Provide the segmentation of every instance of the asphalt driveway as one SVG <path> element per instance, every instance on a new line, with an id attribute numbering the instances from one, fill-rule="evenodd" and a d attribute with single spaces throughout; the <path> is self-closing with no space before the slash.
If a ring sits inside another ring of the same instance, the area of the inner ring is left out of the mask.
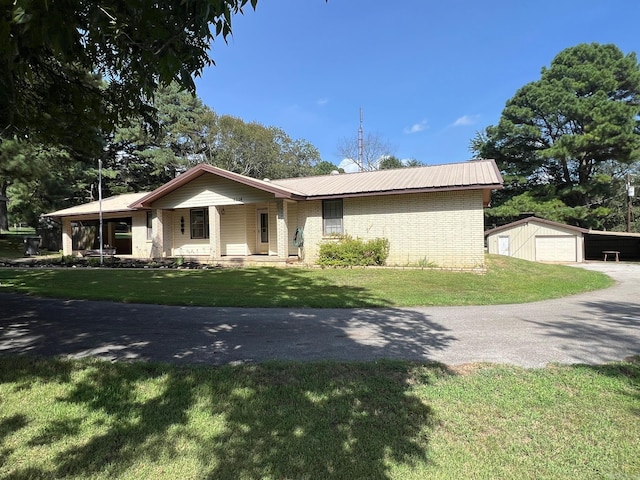
<path id="1" fill-rule="evenodd" d="M 598 262 L 578 266 L 605 272 L 617 280 L 617 285 L 608 289 L 560 299 L 519 305 L 458 307 L 356 309 L 269 309 L 178 307 L 70 300 L 55 300 L 0 293 L 0 354 L 60 355 L 78 358 L 91 356 L 114 360 L 143 360 L 211 364 L 258 362 L 275 359 L 308 361 L 324 359 L 365 361 L 386 358 L 439 361 L 451 365 L 478 362 L 508 363 L 528 367 L 539 367 L 551 362 L 599 364 L 640 354 L 640 264 Z"/>

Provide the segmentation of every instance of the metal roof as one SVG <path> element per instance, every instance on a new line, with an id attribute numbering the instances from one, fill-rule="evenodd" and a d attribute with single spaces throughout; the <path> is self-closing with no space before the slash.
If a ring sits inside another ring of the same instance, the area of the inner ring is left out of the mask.
<path id="1" fill-rule="evenodd" d="M 124 194 L 108 197 L 102 200 L 102 213 L 109 213 L 133 211 L 129 206 L 148 194 L 148 192 L 142 192 L 140 193 L 132 193 Z M 91 202 L 45 214 L 46 216 L 53 217 L 71 216 L 93 214 L 98 214 L 100 211 L 100 201 Z"/>
<path id="2" fill-rule="evenodd" d="M 584 234 L 604 236 L 631 237 L 636 238 L 640 238 L 640 233 L 635 233 L 611 231 L 605 231 L 588 229 L 552 221 L 533 216 L 531 216 L 497 227 L 485 231 L 484 234 L 487 236 L 507 230 L 517 226 L 529 223 L 536 223 L 552 227 L 555 227 L 573 231 Z"/>
<path id="3" fill-rule="evenodd" d="M 608 231 L 594 230 L 590 230 L 587 232 L 589 235 L 608 236 L 625 237 L 636 238 L 640 238 L 640 233 L 634 232 L 630 232 Z"/>
<path id="4" fill-rule="evenodd" d="M 275 198 L 284 198 L 300 200 L 372 195 L 386 195 L 402 193 L 416 193 L 432 191 L 445 191 L 475 189 L 487 190 L 502 188 L 502 176 L 493 160 L 475 160 L 467 162 L 364 172 L 273 180 L 259 180 L 205 164 L 199 164 L 151 192 L 131 193 L 102 199 L 102 213 L 124 212 L 145 208 L 150 208 L 153 202 L 205 174 L 213 174 L 261 190 L 274 194 Z M 97 201 L 46 214 L 51 217 L 82 215 L 99 213 L 99 202 Z"/>
<path id="5" fill-rule="evenodd" d="M 323 176 L 293 178 L 280 180 L 272 180 L 273 184 L 300 192 L 309 198 L 317 198 L 339 196 L 374 195 L 422 191 L 455 190 L 478 188 L 501 188 L 503 182 L 501 174 L 493 160 L 476 160 L 468 162 L 397 169 L 327 175 Z"/>
<path id="6" fill-rule="evenodd" d="M 551 227 L 560 228 L 573 231 L 580 233 L 589 233 L 588 229 L 552 221 L 533 216 L 531 216 L 494 228 L 484 231 L 485 236 L 486 236 L 501 232 L 523 224 L 534 223 L 545 225 Z"/>

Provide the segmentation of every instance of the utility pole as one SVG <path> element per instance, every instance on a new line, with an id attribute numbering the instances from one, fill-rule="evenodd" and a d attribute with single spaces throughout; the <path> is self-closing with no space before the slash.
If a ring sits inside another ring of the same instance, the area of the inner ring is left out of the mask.
<path id="1" fill-rule="evenodd" d="M 635 188 L 631 185 L 631 181 L 630 174 L 627 174 L 627 182 L 626 187 L 627 185 L 627 232 L 631 232 L 631 211 L 632 199 L 635 193 Z"/>

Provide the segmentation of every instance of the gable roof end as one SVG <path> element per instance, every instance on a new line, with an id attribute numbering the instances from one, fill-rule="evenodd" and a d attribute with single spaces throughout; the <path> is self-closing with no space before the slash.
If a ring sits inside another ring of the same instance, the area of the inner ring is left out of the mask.
<path id="1" fill-rule="evenodd" d="M 536 223 L 552 227 L 560 228 L 573 231 L 580 233 L 589 233 L 588 229 L 552 221 L 533 216 L 531 216 L 491 229 L 485 231 L 485 236 L 507 230 L 517 226 L 532 223 Z"/>
<path id="2" fill-rule="evenodd" d="M 276 198 L 302 199 L 305 195 L 292 189 L 276 185 L 274 182 L 259 180 L 206 164 L 198 164 L 145 196 L 136 202 L 128 206 L 133 209 L 142 208 L 150 208 L 152 203 L 204 174 L 209 173 L 261 190 L 274 194 Z"/>

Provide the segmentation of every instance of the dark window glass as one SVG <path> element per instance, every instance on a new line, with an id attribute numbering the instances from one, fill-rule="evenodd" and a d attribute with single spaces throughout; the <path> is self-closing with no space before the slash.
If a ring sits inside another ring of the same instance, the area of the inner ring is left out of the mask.
<path id="1" fill-rule="evenodd" d="M 193 209 L 190 211 L 191 239 L 205 239 L 209 238 L 209 228 L 208 209 Z"/>
<path id="2" fill-rule="evenodd" d="M 325 235 L 338 234 L 343 234 L 343 203 L 342 198 L 338 200 L 327 200 L 323 201 L 323 230 Z"/>
<path id="3" fill-rule="evenodd" d="M 153 236 L 152 229 L 152 212 L 147 210 L 146 215 L 146 220 L 147 236 L 147 240 L 152 240 L 152 234 Z"/>

